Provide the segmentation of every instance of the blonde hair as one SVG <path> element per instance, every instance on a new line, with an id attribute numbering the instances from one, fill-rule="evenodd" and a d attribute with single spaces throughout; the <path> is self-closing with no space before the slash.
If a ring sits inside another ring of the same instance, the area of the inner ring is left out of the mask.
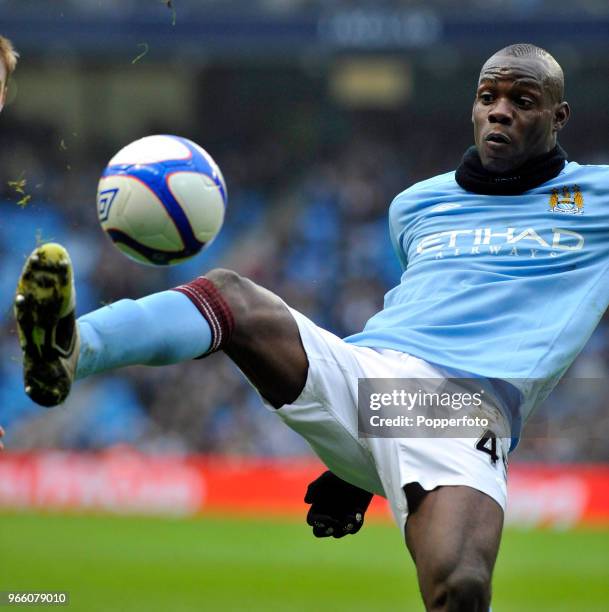
<path id="1" fill-rule="evenodd" d="M 15 50 L 11 41 L 3 36 L 0 35 L 0 60 L 4 62 L 7 74 L 7 82 L 15 69 L 19 55 Z"/>

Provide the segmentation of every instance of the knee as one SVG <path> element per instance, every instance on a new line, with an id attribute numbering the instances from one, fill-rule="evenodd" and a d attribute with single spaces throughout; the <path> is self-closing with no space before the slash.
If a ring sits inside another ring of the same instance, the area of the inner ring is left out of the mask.
<path id="1" fill-rule="evenodd" d="M 214 283 L 216 287 L 224 296 L 228 296 L 234 293 L 238 294 L 246 279 L 233 270 L 221 268 L 216 268 L 211 270 L 204 275 L 207 279 Z"/>
<path id="2" fill-rule="evenodd" d="M 213 283 L 229 306 L 233 314 L 240 317 L 248 312 L 248 296 L 249 298 L 248 285 L 252 283 L 234 271 L 220 268 L 216 268 L 205 274 L 206 278 Z"/>
<path id="3" fill-rule="evenodd" d="M 458 611 L 474 611 L 487 612 L 490 601 L 490 579 L 483 570 L 473 568 L 455 571 L 446 581 L 444 586 L 448 601 L 450 604 L 448 609 Z"/>
<path id="4" fill-rule="evenodd" d="M 427 603 L 429 610 L 452 612 L 488 612 L 491 591 L 490 576 L 484 568 L 479 567 L 457 568 L 440 579 L 435 581 L 430 591 Z"/>
<path id="5" fill-rule="evenodd" d="M 254 325 L 264 325 L 270 321 L 276 320 L 282 311 L 282 302 L 275 295 L 246 278 L 231 270 L 216 268 L 204 275 L 208 280 L 212 281 L 232 312 L 237 330 L 243 330 Z"/>

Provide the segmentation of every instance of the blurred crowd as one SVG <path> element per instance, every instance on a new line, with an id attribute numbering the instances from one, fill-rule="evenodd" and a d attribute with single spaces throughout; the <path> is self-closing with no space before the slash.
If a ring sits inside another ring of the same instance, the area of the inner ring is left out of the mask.
<path id="1" fill-rule="evenodd" d="M 223 170 L 228 185 L 229 201 L 226 223 L 220 235 L 204 254 L 182 265 L 169 268 L 146 267 L 130 262 L 110 244 L 97 223 L 94 186 L 114 146 L 96 142 L 73 148 L 74 135 L 60 134 L 55 126 L 3 116 L 1 124 L 0 167 L 0 307 L 3 314 L 0 324 L 0 422 L 7 430 L 7 446 L 12 449 L 53 448 L 98 449 L 125 443 L 150 452 L 191 452 L 284 455 L 310 453 L 306 444 L 261 405 L 254 391 L 224 355 L 162 368 L 134 367 L 78 382 L 65 405 L 48 411 L 31 403 L 22 390 L 20 358 L 11 312 L 14 287 L 25 256 L 41 241 L 56 240 L 67 245 L 74 262 L 79 315 L 125 297 L 133 299 L 177 285 L 216 266 L 232 268 L 274 291 L 319 324 L 342 337 L 361 329 L 367 319 L 381 308 L 384 293 L 399 281 L 400 269 L 389 242 L 386 213 L 391 198 L 413 182 L 455 167 L 462 149 L 460 141 L 451 142 L 450 124 L 441 129 L 430 119 L 408 123 L 408 155 L 395 123 L 385 132 L 358 128 L 357 120 L 341 137 L 309 143 L 309 156 L 285 145 L 281 133 L 261 125 L 252 139 L 237 138 L 213 148 L 205 142 Z M 581 380 L 609 378 L 609 325 L 602 323 L 571 371 L 579 382 L 557 389 L 540 413 L 551 415 L 518 450 L 515 457 L 532 460 L 563 461 L 609 460 L 607 393 Z M 585 162 L 608 162 L 602 151 L 593 151 Z"/>

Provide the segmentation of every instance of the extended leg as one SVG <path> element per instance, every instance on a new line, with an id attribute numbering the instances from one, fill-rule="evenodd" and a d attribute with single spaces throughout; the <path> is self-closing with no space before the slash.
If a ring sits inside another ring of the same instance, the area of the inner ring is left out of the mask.
<path id="1" fill-rule="evenodd" d="M 137 300 L 124 300 L 79 318 L 81 346 L 77 377 L 82 377 L 105 370 L 133 364 L 162 365 L 191 359 L 216 350 L 224 350 L 266 399 L 277 407 L 295 400 L 305 385 L 308 365 L 296 323 L 285 304 L 275 295 L 232 271 L 217 269 L 186 285 Z"/>
<path id="2" fill-rule="evenodd" d="M 45 244 L 34 251 L 27 260 L 18 284 L 15 302 L 15 312 L 20 340 L 24 355 L 24 372 L 26 392 L 39 404 L 50 406 L 60 403 L 68 396 L 73 379 L 133 364 L 162 365 L 190 359 L 215 350 L 224 350 L 270 403 L 278 407 L 297 398 L 306 381 L 308 364 L 296 323 L 285 304 L 275 295 L 233 272 L 213 269 L 206 277 L 183 286 L 176 291 L 166 291 L 137 300 L 124 300 L 85 315 L 75 322 L 75 305 L 71 263 L 64 248 L 56 244 Z"/>
<path id="3" fill-rule="evenodd" d="M 503 511 L 495 501 L 485 494 L 467 486 L 441 487 L 426 493 L 418 484 L 414 483 L 405 487 L 410 511 L 406 526 L 406 543 L 416 564 L 419 584 L 426 609 L 430 612 L 488 612 L 491 596 L 491 578 L 499 547 L 503 522 Z"/>

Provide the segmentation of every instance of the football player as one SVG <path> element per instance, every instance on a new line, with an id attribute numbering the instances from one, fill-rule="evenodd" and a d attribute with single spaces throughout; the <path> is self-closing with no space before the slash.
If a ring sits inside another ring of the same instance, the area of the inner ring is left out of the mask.
<path id="1" fill-rule="evenodd" d="M 63 402 L 76 379 L 129 364 L 164 365 L 224 350 L 258 391 L 265 406 L 306 439 L 331 472 L 310 485 L 306 500 L 312 504 L 308 520 L 317 536 L 338 536 L 358 530 L 372 494 L 386 496 L 415 564 L 426 610 L 461 611 L 488 610 L 491 594 L 491 578 L 499 546 L 506 504 L 507 452 L 516 445 L 523 422 L 551 390 L 584 345 L 609 304 L 609 167 L 583 166 L 569 160 L 556 139 L 569 120 L 562 68 L 548 52 L 529 44 L 515 44 L 498 51 L 484 63 L 477 82 L 472 111 L 474 143 L 455 170 L 419 183 L 399 194 L 389 208 L 389 234 L 404 271 L 399 284 L 386 295 L 384 309 L 369 320 L 363 331 L 343 340 L 322 329 L 271 292 L 229 270 L 214 269 L 184 285 L 137 300 L 123 300 L 76 319 L 71 261 L 63 246 L 50 243 L 37 248 L 27 260 L 16 291 L 15 310 L 24 358 L 25 391 L 39 404 L 50 406 Z M 497 431 L 480 430 L 477 437 L 359 437 L 358 432 L 358 379 L 380 378 L 411 380 L 452 378 L 457 371 L 491 389 L 481 410 L 498 426 Z"/>

